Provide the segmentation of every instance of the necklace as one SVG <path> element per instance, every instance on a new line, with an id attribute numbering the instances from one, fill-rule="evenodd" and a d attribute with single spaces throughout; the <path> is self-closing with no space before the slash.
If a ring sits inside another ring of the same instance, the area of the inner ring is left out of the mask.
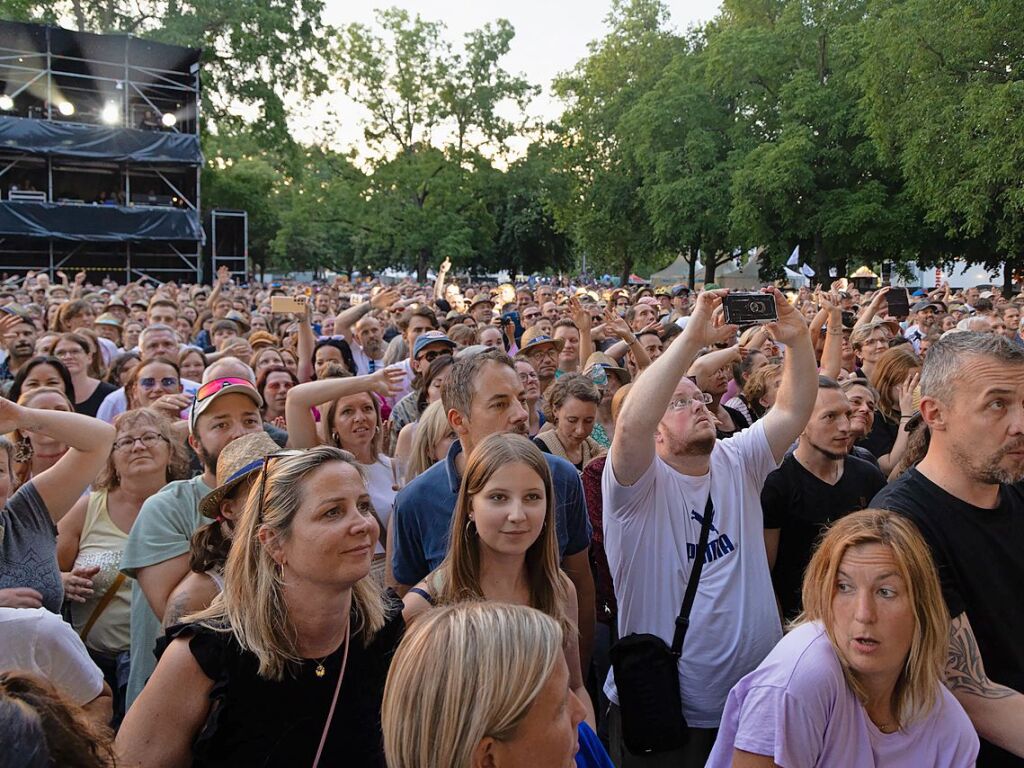
<path id="1" fill-rule="evenodd" d="M 314 673 L 317 678 L 323 678 L 326 674 L 325 663 L 327 659 L 334 652 L 332 652 L 319 659 L 313 659 L 316 663 Z M 341 640 L 347 644 L 349 634 L 349 628 L 346 627 Z M 347 645 L 346 646 L 346 658 L 347 656 Z"/>

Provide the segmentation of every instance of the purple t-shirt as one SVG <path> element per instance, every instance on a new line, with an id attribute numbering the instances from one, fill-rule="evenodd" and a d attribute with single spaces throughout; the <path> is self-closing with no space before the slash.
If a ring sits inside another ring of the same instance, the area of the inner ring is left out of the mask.
<path id="1" fill-rule="evenodd" d="M 939 700 L 927 715 L 895 733 L 883 734 L 873 723 L 845 679 L 836 653 L 820 622 L 801 625 L 784 637 L 756 670 L 743 677 L 729 693 L 719 733 L 706 768 L 730 768 L 734 749 L 772 757 L 781 768 L 806 768 L 841 765 L 845 768 L 918 768 L 923 765 L 950 768 L 974 766 L 980 742 L 965 712 L 949 691 L 940 685 Z"/>

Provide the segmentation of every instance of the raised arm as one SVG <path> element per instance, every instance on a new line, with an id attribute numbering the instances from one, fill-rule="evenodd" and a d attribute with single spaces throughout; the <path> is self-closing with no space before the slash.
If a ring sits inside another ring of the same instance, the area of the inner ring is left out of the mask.
<path id="1" fill-rule="evenodd" d="M 964 708 L 980 736 L 1019 757 L 1024 757 L 1024 695 L 1020 692 L 992 681 L 987 676 L 977 642 L 966 613 L 962 613 L 952 620 L 951 627 L 949 655 L 946 670 L 946 685 Z"/>
<path id="2" fill-rule="evenodd" d="M 839 305 L 823 300 L 823 308 L 827 310 L 828 316 L 824 347 L 822 351 L 820 370 L 821 374 L 837 380 L 841 372 L 842 354 L 842 313 Z"/>
<path id="3" fill-rule="evenodd" d="M 222 291 L 224 286 L 230 278 L 230 271 L 227 266 L 222 266 L 217 270 L 217 274 L 213 282 L 213 287 L 210 295 L 207 301 L 207 306 L 212 310 Z"/>
<path id="4" fill-rule="evenodd" d="M 354 340 L 351 328 L 357 321 L 374 309 L 386 309 L 400 299 L 400 295 L 398 291 L 391 289 L 385 289 L 380 291 L 369 300 L 341 312 L 336 318 L 334 328 L 334 334 L 345 338 L 351 344 Z"/>
<path id="5" fill-rule="evenodd" d="M 594 350 L 591 333 L 591 316 L 582 306 L 578 298 L 572 297 L 570 301 L 571 315 L 579 333 L 580 339 L 578 351 L 580 371 L 584 370 L 587 360 Z"/>
<path id="6" fill-rule="evenodd" d="M 786 351 L 784 360 L 782 380 L 775 404 L 764 418 L 764 429 L 776 461 L 780 462 L 804 428 L 813 410 L 818 388 L 816 363 L 808 329 L 804 319 L 776 288 L 769 290 L 775 295 L 778 312 L 778 321 L 767 326 L 775 339 L 785 345 Z"/>
<path id="7" fill-rule="evenodd" d="M 300 383 L 308 382 L 314 379 L 313 357 L 316 344 L 316 339 L 312 328 L 311 315 L 312 307 L 307 299 L 305 312 L 296 316 L 298 322 L 297 345 L 298 362 L 297 367 L 297 375 Z"/>
<path id="8" fill-rule="evenodd" d="M 446 257 L 439 267 L 435 281 L 433 291 L 433 297 L 435 301 L 444 298 L 445 283 L 445 279 L 451 267 L 451 259 Z"/>
<path id="9" fill-rule="evenodd" d="M 879 312 L 882 303 L 890 289 L 888 285 L 876 291 L 873 295 L 871 301 L 867 306 L 863 308 L 855 324 L 856 328 L 871 322 Z"/>
<path id="10" fill-rule="evenodd" d="M 632 331 L 626 321 L 610 309 L 606 309 L 604 317 L 606 330 L 617 336 L 620 340 L 605 352 L 614 359 L 619 359 L 628 351 L 632 352 L 638 369 L 643 370 L 651 364 L 650 359 L 637 337 Z"/>
<path id="11" fill-rule="evenodd" d="M 704 291 L 698 298 L 694 311 L 681 336 L 671 344 L 666 352 L 653 363 L 635 380 L 622 408 L 613 439 L 611 454 L 612 467 L 619 484 L 628 486 L 636 482 L 651 464 L 655 455 L 654 434 L 680 381 L 703 346 L 733 336 L 737 330 L 735 325 L 712 326 L 712 312 L 728 291 Z"/>
<path id="12" fill-rule="evenodd" d="M 92 417 L 70 412 L 25 408 L 3 398 L 0 402 L 0 433 L 8 433 L 15 429 L 39 433 L 69 445 L 68 450 L 56 464 L 32 479 L 33 483 L 55 524 L 67 513 L 103 467 L 108 459 L 115 434 L 112 426 Z"/>
<path id="13" fill-rule="evenodd" d="M 735 362 L 739 360 L 741 355 L 739 346 L 732 346 L 724 349 L 716 349 L 698 357 L 690 366 L 687 372 L 689 376 L 709 375 L 726 366 L 730 366 Z"/>
<path id="14" fill-rule="evenodd" d="M 374 392 L 384 397 L 392 397 L 399 393 L 405 374 L 401 368 L 388 367 L 366 376 L 327 379 L 299 384 L 288 391 L 286 402 L 286 417 L 289 437 L 288 448 L 305 449 L 314 447 L 320 443 L 311 409 L 320 404 L 363 392 Z"/>

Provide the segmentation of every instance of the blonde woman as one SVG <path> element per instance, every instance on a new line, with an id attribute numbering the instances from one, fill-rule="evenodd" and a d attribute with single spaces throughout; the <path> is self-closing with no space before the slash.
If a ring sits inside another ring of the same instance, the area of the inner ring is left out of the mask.
<path id="1" fill-rule="evenodd" d="M 949 618 L 929 549 L 913 523 L 896 513 L 871 509 L 854 513 L 834 523 L 807 566 L 802 587 L 803 615 L 757 669 L 740 680 L 730 692 L 715 746 L 707 765 L 711 768 L 772 768 L 777 765 L 912 768 L 919 766 L 967 767 L 975 765 L 980 742 L 964 710 L 942 683 L 949 645 Z"/>
<path id="2" fill-rule="evenodd" d="M 378 532 L 362 471 L 349 453 L 322 445 L 307 451 L 268 456 L 242 513 L 225 569 L 225 589 L 209 608 L 169 631 L 170 641 L 151 678 L 127 714 L 116 741 L 119 764 L 149 766 L 229 765 L 384 766 L 379 715 L 387 669 L 404 627 L 397 603 L 386 608 L 380 591 L 367 577 Z"/>
<path id="3" fill-rule="evenodd" d="M 486 438 L 469 456 L 452 519 L 449 550 L 441 565 L 405 595 L 406 619 L 410 622 L 434 605 L 444 605 L 469 600 L 484 600 L 526 605 L 542 611 L 560 623 L 565 633 L 564 652 L 570 675 L 570 687 L 587 708 L 589 725 L 594 726 L 593 708 L 585 688 L 580 667 L 576 592 L 572 582 L 559 568 L 554 495 L 549 465 L 540 450 L 524 436 L 501 433 Z"/>
<path id="4" fill-rule="evenodd" d="M 902 345 L 886 351 L 879 359 L 875 368 L 873 381 L 878 394 L 877 409 L 870 431 L 860 444 L 876 457 L 883 474 L 888 475 L 899 462 L 906 450 L 909 436 L 904 428 L 916 410 L 915 398 L 919 398 L 918 388 L 922 362 L 909 345 Z"/>
<path id="5" fill-rule="evenodd" d="M 568 687 L 569 672 L 562 651 L 564 640 L 562 625 L 542 612 L 522 606 L 469 602 L 434 610 L 417 622 L 397 651 L 386 684 L 382 713 L 385 751 L 389 768 L 468 768 L 477 766 L 538 765 L 567 768 L 576 764 L 577 728 L 585 716 L 584 706 Z"/>
<path id="6" fill-rule="evenodd" d="M 405 439 L 410 432 L 411 425 L 407 425 L 400 434 L 394 461 L 405 468 L 405 482 L 410 482 L 435 463 L 444 459 L 456 436 L 449 422 L 442 402 L 436 401 L 427 406 L 417 422 L 415 430 L 411 430 L 412 439 Z"/>

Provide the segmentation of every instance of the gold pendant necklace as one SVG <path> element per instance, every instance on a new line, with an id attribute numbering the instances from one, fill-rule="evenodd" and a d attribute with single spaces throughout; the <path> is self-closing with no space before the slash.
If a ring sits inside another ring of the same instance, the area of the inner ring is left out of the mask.
<path id="1" fill-rule="evenodd" d="M 315 674 L 318 678 L 322 678 L 326 675 L 326 671 L 324 663 L 327 657 L 326 656 L 322 659 L 317 661 L 317 664 L 315 670 Z"/>

